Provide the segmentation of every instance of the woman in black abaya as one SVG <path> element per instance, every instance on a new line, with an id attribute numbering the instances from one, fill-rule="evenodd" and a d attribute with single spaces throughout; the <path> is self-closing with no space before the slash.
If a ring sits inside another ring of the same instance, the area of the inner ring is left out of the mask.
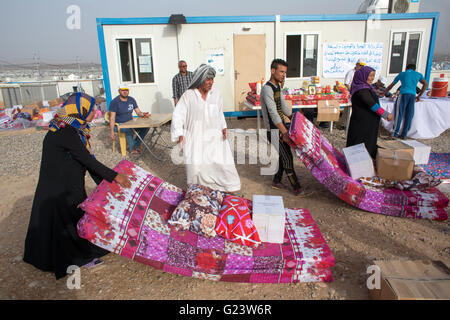
<path id="1" fill-rule="evenodd" d="M 377 149 L 377 143 L 379 124 L 381 116 L 391 122 L 393 115 L 386 111 L 380 106 L 378 96 L 372 85 L 375 75 L 375 70 L 368 66 L 364 66 L 355 72 L 351 88 L 352 114 L 350 120 L 346 146 L 348 147 L 362 143 L 364 143 L 367 150 L 371 157 L 375 160 Z"/>
<path id="2" fill-rule="evenodd" d="M 130 187 L 131 183 L 126 175 L 119 174 L 97 161 L 90 151 L 88 122 L 92 121 L 94 114 L 93 110 L 94 99 L 86 94 L 76 93 L 71 96 L 63 106 L 64 111 L 55 116 L 49 125 L 50 130 L 44 138 L 40 172 L 32 208 L 25 244 L 24 256 L 23 260 L 41 270 L 55 273 L 56 280 L 67 275 L 67 268 L 71 265 L 83 266 L 89 262 L 108 253 L 104 250 L 79 237 L 77 233 L 77 224 L 84 212 L 77 206 L 86 199 L 87 195 L 85 189 L 85 175 L 88 170 L 94 180 L 98 184 L 104 179 L 110 182 L 114 181 L 124 187 Z"/>

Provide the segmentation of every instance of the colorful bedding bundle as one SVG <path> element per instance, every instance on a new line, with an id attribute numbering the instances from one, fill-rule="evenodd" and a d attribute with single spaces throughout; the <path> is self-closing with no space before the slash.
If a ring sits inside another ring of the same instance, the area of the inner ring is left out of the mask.
<path id="1" fill-rule="evenodd" d="M 392 216 L 414 218 L 423 218 L 435 220 L 446 220 L 448 215 L 445 209 L 449 202 L 448 198 L 436 188 L 430 188 L 423 190 L 399 190 L 395 188 L 372 188 L 364 185 L 350 177 L 347 170 L 344 156 L 329 143 L 326 138 L 321 135 L 320 131 L 299 112 L 296 112 L 292 119 L 289 135 L 294 142 L 293 146 L 300 159 L 317 180 L 325 186 L 334 194 L 349 204 L 366 211 Z M 320 139 L 320 148 L 316 147 Z"/>
<path id="2" fill-rule="evenodd" d="M 256 248 L 231 242 L 220 236 L 206 237 L 188 230 L 177 230 L 168 224 L 172 213 L 185 195 L 184 191 L 166 182 L 128 161 L 123 160 L 113 169 L 131 176 L 132 187 L 128 189 L 121 188 L 116 182 L 110 183 L 104 180 L 80 206 L 86 213 L 78 224 L 78 234 L 96 245 L 109 251 L 167 272 L 196 278 L 223 281 L 254 283 L 283 283 L 333 281 L 329 267 L 334 267 L 334 258 L 318 227 L 307 209 L 286 209 L 286 223 L 284 244 L 262 243 Z"/>

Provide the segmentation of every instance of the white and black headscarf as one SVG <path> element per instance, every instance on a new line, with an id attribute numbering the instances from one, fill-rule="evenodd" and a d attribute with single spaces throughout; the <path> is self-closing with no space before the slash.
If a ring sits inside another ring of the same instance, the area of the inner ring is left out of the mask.
<path id="1" fill-rule="evenodd" d="M 214 69 L 214 68 L 209 65 L 205 64 L 201 64 L 194 72 L 192 81 L 191 82 L 188 89 L 195 89 L 200 87 L 206 80 L 207 79 L 214 78 L 216 73 Z"/>

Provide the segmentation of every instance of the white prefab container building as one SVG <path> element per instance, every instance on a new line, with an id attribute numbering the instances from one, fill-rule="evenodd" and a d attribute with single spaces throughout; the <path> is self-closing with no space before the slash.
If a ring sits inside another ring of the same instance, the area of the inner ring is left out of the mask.
<path id="1" fill-rule="evenodd" d="M 369 65 L 376 67 L 378 76 L 384 76 L 390 81 L 410 63 L 415 63 L 419 72 L 429 81 L 439 13 L 426 13 L 326 15 L 299 16 L 291 15 L 208 17 L 186 17 L 186 23 L 175 25 L 169 23 L 169 18 L 97 18 L 97 27 L 106 96 L 108 103 L 118 94 L 117 90 L 120 83 L 128 83 L 131 95 L 136 99 L 141 110 L 153 113 L 170 113 L 174 109 L 172 95 L 172 77 L 178 73 L 178 60 L 186 60 L 189 71 L 193 71 L 202 63 L 210 63 L 216 70 L 215 87 L 221 91 L 224 101 L 225 116 L 238 116 L 253 115 L 255 111 L 240 111 L 249 89 L 248 83 L 270 78 L 270 62 L 275 58 L 285 59 L 289 65 L 285 86 L 289 88 L 300 88 L 304 80 L 317 75 L 323 85 L 334 85 L 336 81 L 343 81 L 345 73 L 353 67 L 359 56 L 365 58 Z"/>

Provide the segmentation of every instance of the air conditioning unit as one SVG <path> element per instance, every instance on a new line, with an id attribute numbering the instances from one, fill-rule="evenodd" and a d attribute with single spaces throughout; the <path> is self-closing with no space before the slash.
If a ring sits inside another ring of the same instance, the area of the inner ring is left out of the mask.
<path id="1" fill-rule="evenodd" d="M 390 0 L 364 0 L 359 7 L 357 13 L 360 14 L 364 14 L 369 13 L 374 14 L 372 13 L 377 13 L 381 14 L 388 13 L 388 11 Z"/>
<path id="2" fill-rule="evenodd" d="M 391 0 L 390 2 L 389 9 L 389 13 L 415 13 L 419 12 L 419 10 L 420 0 Z"/>

